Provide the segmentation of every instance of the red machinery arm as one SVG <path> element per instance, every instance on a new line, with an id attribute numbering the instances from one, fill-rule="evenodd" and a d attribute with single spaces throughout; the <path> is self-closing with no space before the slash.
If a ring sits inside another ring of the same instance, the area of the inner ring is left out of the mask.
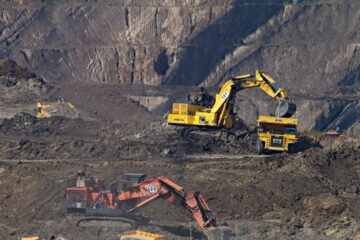
<path id="1" fill-rule="evenodd" d="M 167 201 L 173 203 L 177 203 L 191 211 L 195 220 L 201 229 L 208 229 L 216 226 L 216 222 L 215 215 L 208 206 L 204 198 L 200 192 L 185 192 L 183 187 L 180 186 L 168 179 L 162 176 L 148 179 L 140 183 L 131 185 L 127 191 L 121 191 L 117 197 L 118 201 L 123 201 L 133 199 L 142 199 L 131 209 L 127 211 L 129 212 L 138 209 L 161 197 Z"/>

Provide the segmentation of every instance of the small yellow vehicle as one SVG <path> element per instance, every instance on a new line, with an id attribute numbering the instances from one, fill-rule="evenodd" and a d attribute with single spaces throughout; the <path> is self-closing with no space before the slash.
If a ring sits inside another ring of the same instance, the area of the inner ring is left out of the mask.
<path id="1" fill-rule="evenodd" d="M 70 118 L 77 118 L 79 117 L 79 113 L 78 111 L 72 103 L 64 101 L 63 99 L 58 99 L 60 100 L 50 102 L 44 101 L 40 101 L 36 102 L 36 108 L 35 113 L 37 118 L 48 118 L 56 116 L 62 116 Z"/>
<path id="2" fill-rule="evenodd" d="M 257 154 L 263 154 L 269 151 L 286 151 L 290 153 L 294 152 L 294 145 L 297 141 L 297 126 L 298 120 L 295 118 L 287 118 L 271 116 L 260 116 L 258 119 L 258 131 Z"/>
<path id="3" fill-rule="evenodd" d="M 126 231 L 121 234 L 118 235 L 118 239 L 121 240 L 165 240 L 165 238 L 163 235 L 155 234 L 147 232 L 136 230 L 132 231 Z"/>

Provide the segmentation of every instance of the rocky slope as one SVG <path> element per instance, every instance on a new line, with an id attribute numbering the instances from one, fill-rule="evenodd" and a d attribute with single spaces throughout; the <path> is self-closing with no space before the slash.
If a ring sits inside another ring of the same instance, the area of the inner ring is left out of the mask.
<path id="1" fill-rule="evenodd" d="M 70 85 L 74 83 L 91 84 L 139 85 L 143 87 L 165 85 L 172 89 L 166 93 L 159 91 L 151 96 L 133 93 L 130 87 L 120 94 L 129 96 L 155 111 L 163 113 L 172 102 L 186 93 L 179 90 L 180 86 L 204 85 L 215 88 L 229 76 L 253 72 L 257 68 L 265 69 L 288 89 L 299 106 L 300 128 L 322 130 L 339 126 L 354 134 L 358 133 L 359 104 L 360 34 L 360 6 L 356 0 L 292 1 L 273 0 L 269 1 L 227 0 L 191 0 L 183 1 L 171 0 L 75 1 L 58 2 L 50 1 L 13 0 L 1 7 L 0 14 L 0 42 L 2 46 L 0 56 L 14 59 L 21 65 L 29 68 L 47 80 L 62 85 Z M 267 112 L 267 97 L 257 91 L 246 91 L 239 100 L 237 105 L 239 114 L 249 122 L 254 122 L 257 114 Z"/>

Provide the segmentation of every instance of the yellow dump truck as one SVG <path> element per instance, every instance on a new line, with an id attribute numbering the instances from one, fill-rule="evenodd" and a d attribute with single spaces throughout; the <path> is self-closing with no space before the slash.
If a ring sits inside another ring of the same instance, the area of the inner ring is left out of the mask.
<path id="1" fill-rule="evenodd" d="M 164 238 L 166 237 L 162 235 L 145 232 L 143 231 L 136 230 L 132 231 L 126 231 L 121 234 L 118 235 L 118 239 L 121 240 L 167 240 Z"/>
<path id="2" fill-rule="evenodd" d="M 270 151 L 286 151 L 290 153 L 294 152 L 294 145 L 297 141 L 297 126 L 298 120 L 295 118 L 286 118 L 271 116 L 260 116 L 258 119 L 258 131 L 257 154 L 263 154 Z"/>

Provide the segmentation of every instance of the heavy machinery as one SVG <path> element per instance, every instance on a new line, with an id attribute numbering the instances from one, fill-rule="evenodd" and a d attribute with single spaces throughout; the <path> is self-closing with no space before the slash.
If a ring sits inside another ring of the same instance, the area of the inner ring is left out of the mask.
<path id="1" fill-rule="evenodd" d="M 269 151 L 286 151 L 290 153 L 294 152 L 294 145 L 297 141 L 297 118 L 284 118 L 272 116 L 259 116 L 258 121 L 258 130 L 257 153 L 262 154 Z"/>
<path id="2" fill-rule="evenodd" d="M 186 127 L 188 128 L 195 127 L 199 129 L 219 129 L 230 134 L 236 125 L 236 114 L 234 111 L 234 103 L 236 93 L 241 90 L 251 88 L 259 88 L 271 97 L 281 101 L 276 111 L 279 117 L 290 117 L 296 112 L 296 105 L 289 102 L 286 92 L 283 88 L 281 88 L 269 74 L 264 71 L 257 70 L 255 75 L 249 74 L 234 77 L 224 83 L 221 88 L 220 92 L 216 94 L 213 104 L 208 104 L 212 102 L 210 97 L 204 97 L 209 95 L 204 91 L 199 94 L 200 97 L 195 97 L 193 103 L 174 103 L 169 112 L 167 119 L 168 124 Z M 203 104 L 202 99 L 206 98 L 206 104 Z"/>
<path id="3" fill-rule="evenodd" d="M 247 125 L 242 123 L 234 111 L 235 94 L 239 91 L 250 88 L 259 88 L 271 97 L 279 101 L 276 111 L 276 120 L 270 116 L 261 116 L 259 120 L 259 125 L 266 125 L 268 132 L 258 132 L 259 138 L 259 150 L 270 150 L 287 151 L 290 144 L 296 141 L 293 134 L 280 134 L 279 129 L 285 130 L 284 122 L 292 122 L 292 125 L 296 125 L 298 120 L 289 118 L 296 112 L 296 105 L 290 102 L 285 90 L 279 86 L 273 78 L 267 72 L 258 69 L 254 75 L 248 74 L 234 77 L 224 83 L 221 88 L 219 93 L 216 94 L 215 98 L 211 97 L 202 87 L 195 97 L 189 97 L 190 103 L 174 103 L 169 112 L 167 119 L 168 124 L 184 127 L 183 134 L 196 130 L 218 130 L 227 133 L 227 139 L 234 140 L 244 135 L 239 133 L 239 128 L 243 128 Z M 271 139 L 277 139 L 277 137 L 273 136 L 271 132 L 276 132 L 281 135 L 284 141 L 285 145 L 276 147 L 268 144 Z"/>
<path id="4" fill-rule="evenodd" d="M 342 138 L 346 138 L 346 133 L 339 130 L 341 129 L 338 127 L 334 130 L 329 130 L 324 133 L 324 136 L 327 137 Z"/>
<path id="5" fill-rule="evenodd" d="M 49 238 L 43 238 L 39 239 L 41 238 L 37 236 L 27 237 L 21 237 L 20 240 L 46 240 L 44 239 L 49 240 L 66 240 L 64 237 L 60 236 L 56 237 L 53 235 Z"/>
<path id="6" fill-rule="evenodd" d="M 123 233 L 118 235 L 118 239 L 121 240 L 165 240 L 165 236 L 159 234 L 155 234 L 147 232 L 136 230 L 132 231 L 128 231 L 124 232 Z"/>
<path id="7" fill-rule="evenodd" d="M 192 191 L 186 192 L 183 187 L 162 176 L 146 179 L 146 174 L 136 174 L 132 173 L 124 174 L 120 180 L 116 181 L 111 184 L 110 190 L 106 189 L 99 179 L 85 176 L 84 172 L 79 172 L 77 177 L 76 184 L 66 189 L 66 199 L 65 208 L 67 212 L 82 212 L 90 217 L 79 220 L 78 223 L 83 221 L 92 220 L 108 220 L 107 216 L 111 216 L 121 218 L 120 220 L 132 223 L 127 218 L 131 212 L 144 206 L 159 198 L 161 198 L 169 202 L 182 206 L 190 211 L 199 227 L 204 231 L 216 227 L 216 222 L 215 215 L 210 209 L 201 193 Z M 97 219 L 89 216 L 106 216 Z"/>
<path id="8" fill-rule="evenodd" d="M 36 107 L 35 114 L 37 118 L 47 118 L 55 116 L 62 116 L 70 118 L 78 118 L 79 116 L 79 112 L 71 102 L 64 101 L 63 99 L 60 99 L 56 101 L 40 101 L 36 102 Z"/>

